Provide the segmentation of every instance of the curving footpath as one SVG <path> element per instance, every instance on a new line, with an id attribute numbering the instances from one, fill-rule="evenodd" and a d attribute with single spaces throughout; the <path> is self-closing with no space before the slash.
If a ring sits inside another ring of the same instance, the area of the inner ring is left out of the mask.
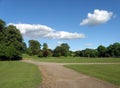
<path id="1" fill-rule="evenodd" d="M 22 62 L 32 63 L 33 64 L 38 65 L 40 70 L 42 74 L 43 80 L 41 85 L 40 88 L 120 88 L 120 87 L 114 85 L 100 80 L 89 76 L 87 76 L 83 74 L 78 73 L 70 69 L 64 67 L 63 65 L 74 64 L 78 64 L 79 63 L 55 63 L 45 62 L 40 62 L 29 60 L 22 60 Z M 102 64 L 107 64 L 108 63 L 104 63 Z M 87 64 L 89 64 L 88 63 L 84 63 L 85 64 Z M 84 64 L 82 63 L 80 63 L 79 64 Z M 96 63 L 96 64 L 100 64 L 98 63 Z M 90 64 L 92 64 L 92 63 L 89 63 Z M 95 64 L 94 62 L 93 65 L 94 64 Z M 101 64 L 103 63 L 100 63 Z"/>

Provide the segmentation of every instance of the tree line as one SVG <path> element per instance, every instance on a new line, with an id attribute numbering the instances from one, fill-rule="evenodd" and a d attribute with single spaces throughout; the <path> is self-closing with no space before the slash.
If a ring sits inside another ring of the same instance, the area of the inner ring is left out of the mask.
<path id="1" fill-rule="evenodd" d="M 78 51 L 75 52 L 75 56 L 86 57 L 120 57 L 120 43 L 116 42 L 117 43 L 112 44 L 107 47 L 106 47 L 102 45 L 98 46 L 97 49 L 90 49 L 88 48 L 84 50 Z"/>
<path id="2" fill-rule="evenodd" d="M 39 57 L 53 57 L 51 56 L 56 57 L 65 56 L 65 57 L 69 56 L 78 57 L 120 57 L 120 43 L 118 42 L 115 43 L 110 45 L 107 47 L 106 47 L 102 45 L 98 46 L 97 49 L 92 49 L 86 48 L 86 49 L 73 52 L 74 51 L 70 51 L 70 46 L 66 43 L 62 43 L 62 44 L 58 46 L 57 45 L 55 49 L 53 49 L 53 50 L 49 48 L 47 43 L 45 43 L 42 45 L 39 41 L 35 40 L 29 40 L 29 46 L 27 47 L 25 43 L 24 41 L 23 43 L 23 39 L 22 36 L 20 32 L 16 27 L 12 25 L 6 26 L 6 23 L 2 20 L 0 18 L 0 60 L 18 60 L 22 59 L 22 54 L 24 53 L 28 54 L 32 56 L 33 55 L 37 55 Z"/>
<path id="3" fill-rule="evenodd" d="M 48 56 L 52 57 L 51 56 L 55 57 L 66 56 L 81 57 L 120 57 L 120 43 L 117 43 L 117 42 L 108 46 L 109 47 L 106 47 L 102 45 L 98 46 L 97 49 L 92 49 L 86 48 L 86 49 L 73 52 L 74 51 L 70 51 L 70 47 L 67 43 L 63 43 L 59 46 L 55 46 L 57 47 L 53 50 L 48 48 L 48 44 L 46 43 L 43 44 L 43 48 L 41 50 L 41 44 L 36 40 L 29 40 L 29 47 L 27 49 L 27 54 L 32 55 L 38 55 L 38 57 L 50 57 Z"/>

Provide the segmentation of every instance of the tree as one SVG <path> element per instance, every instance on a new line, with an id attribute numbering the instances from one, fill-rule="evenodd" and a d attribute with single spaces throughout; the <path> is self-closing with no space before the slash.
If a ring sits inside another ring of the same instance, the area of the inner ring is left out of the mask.
<path id="1" fill-rule="evenodd" d="M 0 47 L 1 45 L 0 50 L 0 58 L 4 60 L 14 60 L 21 59 L 23 50 L 23 39 L 21 34 L 19 30 L 14 26 L 13 25 L 5 26 L 5 22 L 1 20 L 0 21 L 0 31 L 1 29 L 0 34 L 0 45 L 1 43 Z"/>
<path id="2" fill-rule="evenodd" d="M 61 49 L 61 55 L 64 56 L 68 56 L 69 54 L 69 48 L 70 48 L 68 44 L 67 43 L 63 43 L 60 45 Z"/>
<path id="3" fill-rule="evenodd" d="M 120 43 L 115 43 L 113 44 L 108 46 L 107 49 L 107 56 L 110 57 L 120 57 Z"/>
<path id="4" fill-rule="evenodd" d="M 3 30 L 6 24 L 3 20 L 0 19 L 0 32 Z"/>
<path id="5" fill-rule="evenodd" d="M 68 44 L 67 43 L 63 43 L 59 46 L 58 46 L 54 49 L 54 53 L 53 56 L 68 56 L 69 54 L 69 48 L 70 48 Z"/>
<path id="6" fill-rule="evenodd" d="M 43 57 L 43 52 L 40 50 L 38 54 L 38 57 Z"/>
<path id="7" fill-rule="evenodd" d="M 37 40 L 29 40 L 29 51 L 30 49 L 29 53 L 30 51 L 32 55 L 37 55 L 39 52 L 41 45 Z"/>
<path id="8" fill-rule="evenodd" d="M 48 47 L 47 43 L 44 43 L 43 46 L 43 50 L 47 50 L 48 48 Z"/>
<path id="9" fill-rule="evenodd" d="M 43 50 L 43 56 L 45 57 L 52 56 L 52 53 L 50 49 L 45 49 L 47 50 Z"/>
<path id="10" fill-rule="evenodd" d="M 61 48 L 62 47 L 58 46 L 54 49 L 53 54 L 53 56 L 57 57 L 61 56 Z"/>
<path id="11" fill-rule="evenodd" d="M 105 57 L 106 55 L 105 56 L 106 52 L 106 47 L 105 47 L 101 45 L 100 46 L 99 45 L 97 49 L 98 53 L 98 56 L 101 57 Z"/>
<path id="12" fill-rule="evenodd" d="M 120 43 L 114 43 L 113 46 L 114 50 L 114 53 L 115 57 L 120 57 Z"/>

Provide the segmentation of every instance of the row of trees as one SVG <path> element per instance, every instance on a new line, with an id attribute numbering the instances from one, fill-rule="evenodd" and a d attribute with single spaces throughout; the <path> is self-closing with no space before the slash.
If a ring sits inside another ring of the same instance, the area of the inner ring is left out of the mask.
<path id="1" fill-rule="evenodd" d="M 38 57 L 43 57 L 54 56 L 58 57 L 59 56 L 68 56 L 69 54 L 69 48 L 70 48 L 68 44 L 67 43 L 63 43 L 59 46 L 58 46 L 53 50 L 49 49 L 48 45 L 46 44 L 48 43 L 44 43 L 43 46 L 42 50 L 41 47 L 43 45 L 39 44 L 41 43 L 36 40 L 29 40 L 29 47 L 28 47 L 26 52 L 30 55 L 38 55 Z"/>
<path id="2" fill-rule="evenodd" d="M 70 48 L 70 47 L 67 43 L 63 43 L 59 46 L 58 46 L 53 50 L 49 49 L 47 43 L 44 43 L 43 46 L 42 50 L 41 47 L 42 46 L 38 41 L 34 40 L 29 40 L 29 48 L 27 49 L 27 53 L 30 55 L 38 55 L 40 57 L 45 57 L 52 56 L 56 57 L 63 56 L 72 56 L 87 57 L 120 57 L 120 43 L 115 43 L 106 47 L 102 45 L 98 46 L 98 48 L 96 49 L 90 49 L 88 48 L 84 50 L 74 52 L 69 50 Z"/>
<path id="3" fill-rule="evenodd" d="M 102 45 L 98 46 L 98 48 L 96 49 L 88 49 L 88 48 L 84 50 L 78 51 L 75 52 L 75 56 L 86 57 L 120 57 L 120 43 L 115 43 L 113 44 L 112 44 L 107 47 L 106 47 Z"/>
<path id="4" fill-rule="evenodd" d="M 22 55 L 22 54 L 25 49 L 24 46 L 25 48 L 25 42 L 24 44 L 22 36 L 20 32 L 16 27 L 12 25 L 6 26 L 6 23 L 2 20 L 0 18 L 0 60 L 16 60 L 21 59 Z"/>

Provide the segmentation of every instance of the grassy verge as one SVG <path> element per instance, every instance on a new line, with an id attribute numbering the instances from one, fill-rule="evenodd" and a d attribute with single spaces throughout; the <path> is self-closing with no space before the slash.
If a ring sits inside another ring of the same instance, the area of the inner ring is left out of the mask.
<path id="1" fill-rule="evenodd" d="M 35 65 L 22 62 L 12 61 L 14 62 L 10 61 L 2 61 L 4 62 L 0 62 L 0 87 L 3 88 L 38 88 L 41 82 L 41 78 L 39 70 Z"/>
<path id="2" fill-rule="evenodd" d="M 92 76 L 98 78 L 109 82 L 113 84 L 118 85 L 120 86 L 120 64 L 113 64 L 115 65 L 109 64 L 105 64 L 107 65 L 66 65 L 65 67 L 71 68 L 72 69 L 78 72 Z"/>
<path id="3" fill-rule="evenodd" d="M 64 63 L 94 63 L 98 62 L 103 63 L 120 63 L 120 58 L 89 58 L 75 57 L 49 57 L 43 58 L 45 57 L 41 58 L 40 58 L 36 56 L 31 56 L 24 54 L 23 53 L 23 58 L 27 59 L 36 60 L 42 62 L 51 62 Z"/>

